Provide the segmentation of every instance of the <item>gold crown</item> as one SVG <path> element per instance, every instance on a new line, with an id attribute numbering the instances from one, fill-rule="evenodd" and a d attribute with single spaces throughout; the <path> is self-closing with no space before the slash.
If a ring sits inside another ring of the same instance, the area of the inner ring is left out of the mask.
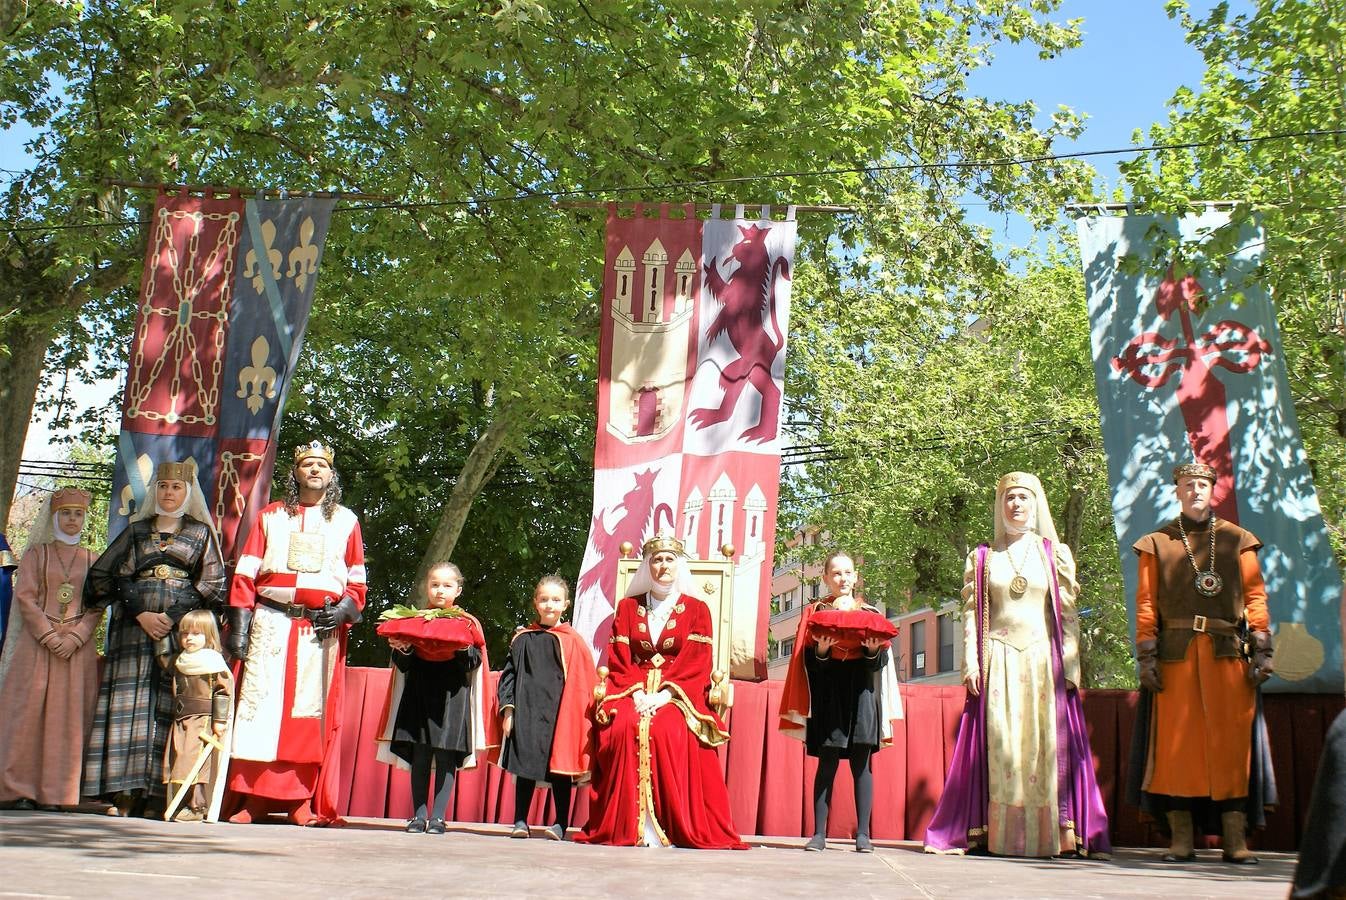
<path id="1" fill-rule="evenodd" d="M 1216 469 L 1212 466 L 1199 462 L 1191 462 L 1174 466 L 1173 471 L 1173 478 L 1175 483 L 1184 477 L 1194 477 L 1206 479 L 1214 483 L 1217 477 Z"/>
<path id="2" fill-rule="evenodd" d="M 307 444 L 297 446 L 294 451 L 294 464 L 298 465 L 306 459 L 316 457 L 321 457 L 331 466 L 334 462 L 334 452 L 331 447 L 326 446 L 316 439 Z"/>
<path id="3" fill-rule="evenodd" d="M 1040 488 L 1040 480 L 1032 474 L 1021 472 L 1010 472 L 1000 478 L 997 487 L 997 493 L 1003 493 L 1013 488 L 1024 488 L 1036 493 Z"/>
<path id="4" fill-rule="evenodd" d="M 71 487 L 66 487 L 53 492 L 51 500 L 51 508 L 53 512 L 67 508 L 87 509 L 91 501 L 91 493 L 80 489 Z"/>
<path id="5" fill-rule="evenodd" d="M 180 462 L 166 461 L 158 464 L 155 481 L 179 481 L 190 484 L 196 474 L 196 468 L 195 463 L 189 460 Z"/>
<path id="6" fill-rule="evenodd" d="M 642 547 L 642 555 L 647 556 L 657 553 L 668 551 L 680 555 L 685 554 L 685 547 L 684 543 L 668 532 L 660 532 L 645 542 Z"/>

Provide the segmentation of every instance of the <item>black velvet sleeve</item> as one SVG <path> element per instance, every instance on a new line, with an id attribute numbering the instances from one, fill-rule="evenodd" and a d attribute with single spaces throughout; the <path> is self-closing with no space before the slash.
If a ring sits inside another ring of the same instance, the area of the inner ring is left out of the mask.
<path id="1" fill-rule="evenodd" d="M 121 579 L 119 572 L 128 555 L 134 552 L 133 525 L 128 525 L 90 567 L 84 583 L 83 602 L 86 608 L 104 609 L 121 599 L 120 583 Z"/>
<path id="2" fill-rule="evenodd" d="M 513 646 L 508 656 L 498 682 L 497 696 L 499 709 L 503 711 L 506 707 L 513 707 L 515 703 L 516 669 L 514 659 Z"/>

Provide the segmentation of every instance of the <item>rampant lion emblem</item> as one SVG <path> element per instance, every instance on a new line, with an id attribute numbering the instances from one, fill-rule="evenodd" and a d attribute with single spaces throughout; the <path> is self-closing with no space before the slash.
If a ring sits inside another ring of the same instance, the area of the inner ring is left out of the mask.
<path id="1" fill-rule="evenodd" d="M 739 438 L 749 442 L 767 442 L 777 437 L 781 393 L 771 373 L 773 363 L 786 344 L 776 316 L 776 285 L 778 277 L 790 278 L 789 261 L 783 255 L 772 262 L 765 242 L 770 229 L 754 225 L 737 227 L 744 238 L 734 245 L 730 255 L 737 265 L 727 279 L 723 278 L 714 256 L 705 264 L 706 286 L 721 308 L 710 324 L 706 334 L 709 343 L 724 333 L 738 356 L 719 372 L 719 384 L 724 393 L 719 407 L 695 409 L 688 418 L 694 427 L 702 429 L 730 420 L 746 385 L 752 385 L 762 398 L 759 422 L 743 432 Z"/>

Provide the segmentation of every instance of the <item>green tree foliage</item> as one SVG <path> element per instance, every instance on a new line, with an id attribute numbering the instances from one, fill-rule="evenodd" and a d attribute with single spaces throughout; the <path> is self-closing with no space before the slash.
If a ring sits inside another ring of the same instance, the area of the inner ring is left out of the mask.
<path id="1" fill-rule="evenodd" d="M 1172 97 L 1168 122 L 1150 128 L 1149 140 L 1164 144 L 1200 143 L 1199 147 L 1144 154 L 1120 167 L 1132 196 L 1158 210 L 1183 211 L 1191 200 L 1235 200 L 1232 226 L 1203 238 L 1194 246 L 1161 247 L 1155 264 L 1163 266 L 1170 255 L 1195 272 L 1220 268 L 1241 223 L 1251 216 L 1259 218 L 1267 234 L 1260 275 L 1275 297 L 1296 410 L 1326 520 L 1340 561 L 1346 556 L 1346 400 L 1346 178 L 1346 6 L 1329 0 L 1255 0 L 1248 12 L 1233 14 L 1228 3 L 1219 3 L 1203 17 L 1195 16 L 1184 1 L 1170 0 L 1168 10 L 1188 31 L 1188 41 L 1202 52 L 1207 66 L 1199 89 L 1182 87 Z M 1212 300 L 1238 304 L 1236 292 Z M 1314 136 L 1280 137 L 1308 132 L 1329 132 Z"/>
<path id="2" fill-rule="evenodd" d="M 376 609 L 409 596 L 430 558 L 450 554 L 465 562 L 470 591 L 463 601 L 495 622 L 516 621 L 537 576 L 556 567 L 574 580 L 586 521 L 602 222 L 593 210 L 551 205 L 567 198 L 833 203 L 859 211 L 837 222 L 816 217 L 804 223 L 796 277 L 819 297 L 800 306 L 803 327 L 852 278 L 891 288 L 893 327 L 916 332 L 927 324 L 921 307 L 990 290 L 1003 270 L 986 235 L 966 222 L 959 201 L 970 193 L 1046 223 L 1064 199 L 1088 194 L 1088 169 L 1074 162 L 1003 163 L 1050 153 L 1054 137 L 1079 129 L 1074 115 L 1062 110 L 1044 130 L 1035 127 L 1036 106 L 969 96 L 966 75 L 988 61 L 995 40 L 1025 41 L 1051 56 L 1078 42 L 1076 28 L 1050 21 L 1055 0 L 746 0 L 742 2 L 578 0 L 388 0 L 249 3 L 196 0 L 92 0 L 10 7 L 0 84 L 0 116 L 35 127 L 31 168 L 11 181 L 3 200 L 11 227 L 0 263 L 0 292 L 12 306 L 0 320 L 0 417 L 9 425 L 0 446 L 0 493 L 6 503 L 39 372 L 96 359 L 122 366 L 144 231 L 147 197 L 106 185 L 108 179 L 361 191 L 422 205 L 348 204 L 335 213 L 302 367 L 290 397 L 285 443 L 316 434 L 337 443 L 351 503 L 365 516 Z M 865 247 L 866 263 L 833 258 L 841 247 Z"/>

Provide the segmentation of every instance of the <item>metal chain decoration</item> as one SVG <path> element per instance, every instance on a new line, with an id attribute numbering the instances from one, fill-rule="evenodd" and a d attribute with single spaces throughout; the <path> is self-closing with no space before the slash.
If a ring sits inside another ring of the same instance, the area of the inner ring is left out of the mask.
<path id="1" fill-rule="evenodd" d="M 238 242 L 238 213 L 208 213 L 158 208 L 155 235 L 157 245 L 168 257 L 176 306 L 160 307 L 153 304 L 159 266 L 149 266 L 136 343 L 136 353 L 131 368 L 132 380 L 127 389 L 127 418 L 174 423 L 214 425 L 217 421 L 230 289 L 233 282 L 234 250 Z M 194 320 L 215 319 L 213 334 L 214 351 L 209 383 L 203 373 L 195 335 L 190 328 Z M 149 375 L 143 378 L 144 350 L 155 315 L 174 321 Z M 174 363 L 169 387 L 170 406 L 166 411 L 145 408 L 171 354 Z M 208 278 L 218 269 L 222 270 L 219 310 L 195 310 L 194 304 Z M 179 413 L 179 399 L 182 395 L 183 363 L 188 361 L 202 414 Z M 214 246 L 200 266 L 192 265 L 200 256 L 200 226 L 203 221 L 221 221 L 225 223 Z M 185 267 L 174 244 L 172 220 L 191 219 L 195 225 L 185 251 L 188 263 Z"/>
<path id="2" fill-rule="evenodd" d="M 1197 592 L 1206 597 L 1216 597 L 1223 589 L 1223 579 L 1215 572 L 1215 532 L 1218 519 L 1212 514 L 1210 518 L 1209 531 L 1209 553 L 1208 570 L 1202 571 L 1197 565 L 1194 555 L 1183 521 L 1181 513 L 1178 517 L 1179 530 L 1186 553 L 1195 575 L 1194 583 Z"/>
<path id="3" fill-rule="evenodd" d="M 232 495 L 235 516 L 240 517 L 245 513 L 247 498 L 240 489 L 240 475 L 237 463 L 258 462 L 264 460 L 264 454 L 247 452 L 223 451 L 220 456 L 219 474 L 216 486 L 214 515 L 218 526 L 222 527 L 225 522 L 229 495 Z"/>

